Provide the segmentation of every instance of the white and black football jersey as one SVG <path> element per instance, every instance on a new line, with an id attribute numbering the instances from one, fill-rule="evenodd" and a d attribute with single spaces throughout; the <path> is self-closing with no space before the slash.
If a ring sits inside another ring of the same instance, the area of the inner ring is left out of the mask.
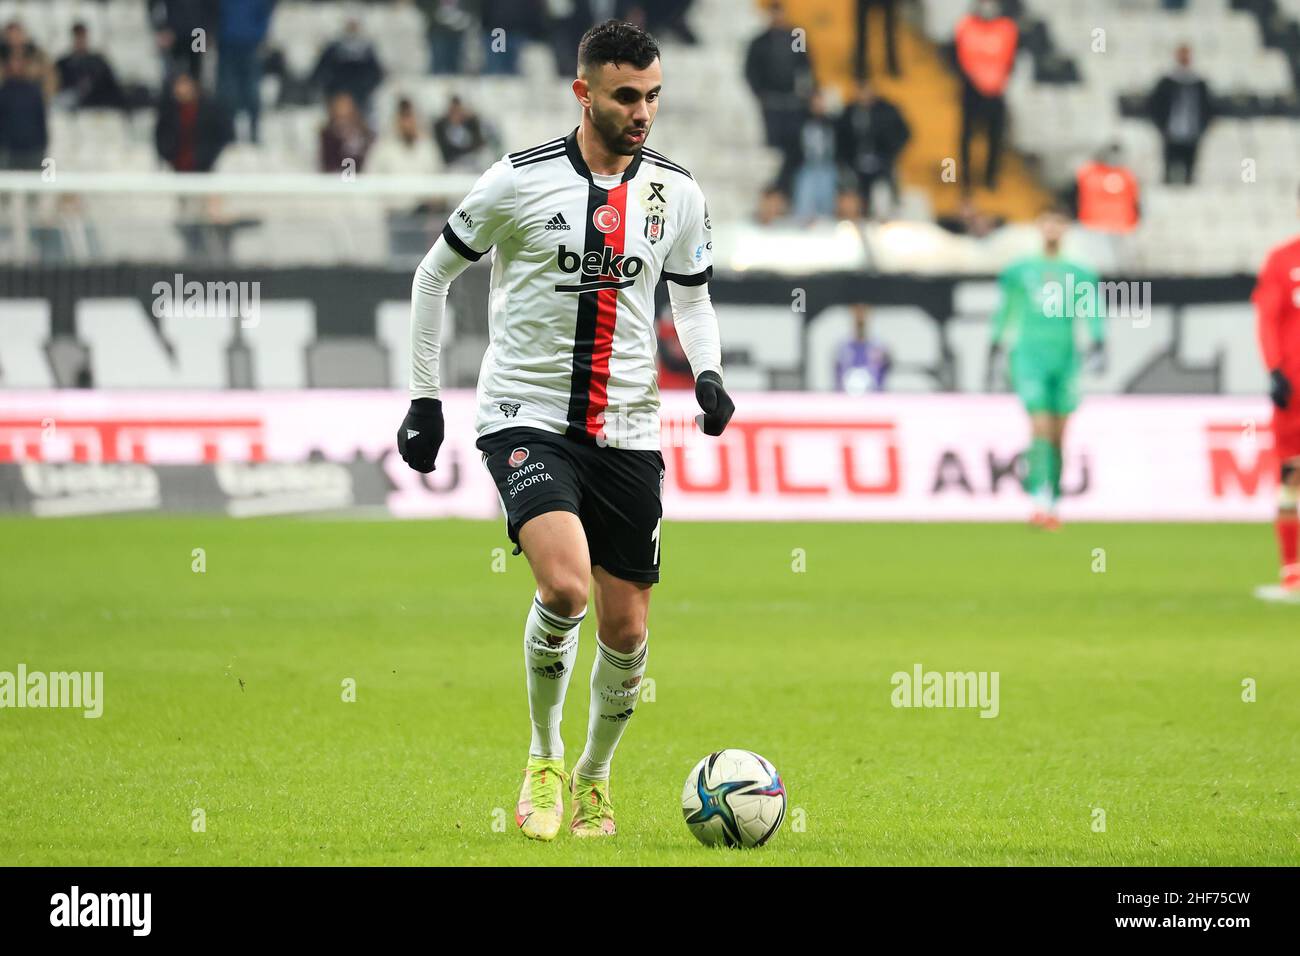
<path id="1" fill-rule="evenodd" d="M 703 285 L 712 274 L 711 228 L 703 192 L 687 170 L 644 146 L 623 173 L 615 176 L 593 175 L 580 153 L 576 129 L 566 137 L 505 156 L 484 173 L 444 226 L 443 237 L 459 254 L 473 261 L 491 253 L 489 342 L 478 379 L 476 429 L 480 435 L 515 425 L 537 427 L 579 440 L 635 449 L 659 449 L 659 433 L 654 291 L 660 277 L 682 285 Z"/>

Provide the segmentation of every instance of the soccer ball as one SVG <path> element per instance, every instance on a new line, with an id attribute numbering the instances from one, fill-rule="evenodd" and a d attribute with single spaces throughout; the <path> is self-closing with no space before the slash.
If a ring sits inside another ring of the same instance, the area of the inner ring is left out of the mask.
<path id="1" fill-rule="evenodd" d="M 726 749 L 702 758 L 687 777 L 682 796 L 683 813 L 688 828 L 703 844 L 748 847 L 762 846 L 777 831 L 785 815 L 786 797 L 785 787 L 776 769 L 764 758 L 752 752 L 738 749 Z"/>

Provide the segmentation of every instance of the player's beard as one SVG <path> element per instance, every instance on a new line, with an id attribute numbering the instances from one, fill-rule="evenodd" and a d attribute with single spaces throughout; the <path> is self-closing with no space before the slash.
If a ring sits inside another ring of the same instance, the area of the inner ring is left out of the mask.
<path id="1" fill-rule="evenodd" d="M 627 143 L 624 134 L 634 127 L 626 122 L 619 112 L 602 113 L 593 105 L 589 110 L 593 129 L 607 150 L 616 155 L 632 156 L 638 154 L 648 138 L 650 123 L 643 127 L 645 134 L 639 143 Z"/>

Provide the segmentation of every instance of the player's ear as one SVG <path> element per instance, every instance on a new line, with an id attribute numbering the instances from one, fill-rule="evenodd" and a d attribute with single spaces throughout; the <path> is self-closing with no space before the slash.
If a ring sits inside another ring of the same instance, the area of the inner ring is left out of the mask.
<path id="1" fill-rule="evenodd" d="M 572 89 L 576 97 L 583 107 L 589 107 L 591 104 L 591 96 L 589 84 L 585 78 L 578 76 L 573 82 Z"/>

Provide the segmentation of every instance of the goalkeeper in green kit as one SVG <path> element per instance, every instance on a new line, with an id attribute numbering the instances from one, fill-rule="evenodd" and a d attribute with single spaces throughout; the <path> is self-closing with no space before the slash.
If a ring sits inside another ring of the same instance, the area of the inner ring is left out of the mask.
<path id="1" fill-rule="evenodd" d="M 1032 524 L 1054 530 L 1060 526 L 1056 507 L 1061 495 L 1062 449 L 1066 421 L 1079 402 L 1078 380 L 1080 364 L 1075 342 L 1075 319 L 1086 319 L 1091 345 L 1085 362 L 1090 372 L 1101 373 L 1105 368 L 1103 330 L 1096 272 L 1061 255 L 1061 242 L 1070 220 L 1055 209 L 1039 218 L 1044 244 L 1043 254 L 1014 261 L 1000 274 L 1001 303 L 992 320 L 988 373 L 990 390 L 1001 362 L 1005 341 L 1010 339 L 1009 366 L 1011 382 L 1030 416 L 1032 433 L 1025 487 L 1035 501 Z"/>

